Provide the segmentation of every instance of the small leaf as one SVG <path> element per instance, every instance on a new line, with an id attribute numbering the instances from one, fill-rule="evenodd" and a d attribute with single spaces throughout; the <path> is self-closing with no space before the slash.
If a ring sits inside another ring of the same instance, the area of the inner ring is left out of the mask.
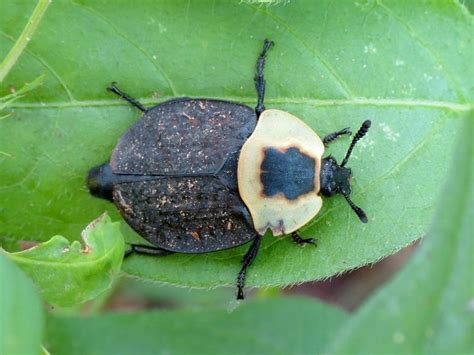
<path id="1" fill-rule="evenodd" d="M 13 253 L 7 253 L 8 257 L 17 263 L 34 281 L 42 293 L 44 298 L 51 304 L 61 306 L 71 306 L 95 297 L 106 289 L 110 287 L 112 281 L 120 269 L 124 251 L 124 243 L 119 228 L 119 223 L 112 223 L 109 216 L 104 215 L 95 220 L 83 231 L 81 236 L 84 240 L 84 247 L 77 240 L 71 244 L 65 237 L 55 236 L 48 241 L 25 251 Z"/>
<path id="2" fill-rule="evenodd" d="M 288 299 L 275 299 L 243 304 L 231 312 L 221 309 L 162 311 L 125 314 L 111 314 L 89 317 L 49 317 L 47 327 L 47 345 L 52 354 L 60 355 L 91 354 L 137 354 L 137 348 L 141 354 L 315 354 L 322 348 L 347 317 L 340 311 L 308 299 L 298 298 Z"/>
<path id="3" fill-rule="evenodd" d="M 418 253 L 401 274 L 358 311 L 342 329 L 333 341 L 327 352 L 333 354 L 465 354 L 471 353 L 474 345 L 473 331 L 474 327 L 474 294 L 472 273 L 474 269 L 473 260 L 474 250 L 473 235 L 474 191 L 473 178 L 474 166 L 472 156 L 474 145 L 472 137 L 474 130 L 474 116 L 466 120 L 459 145 L 452 164 L 447 185 L 440 201 L 438 211 L 430 232 Z"/>
<path id="4" fill-rule="evenodd" d="M 36 289 L 30 279 L 16 266 L 4 256 L 0 254 L 0 354 L 39 354 L 40 350 L 43 332 L 43 313 L 40 298 Z"/>

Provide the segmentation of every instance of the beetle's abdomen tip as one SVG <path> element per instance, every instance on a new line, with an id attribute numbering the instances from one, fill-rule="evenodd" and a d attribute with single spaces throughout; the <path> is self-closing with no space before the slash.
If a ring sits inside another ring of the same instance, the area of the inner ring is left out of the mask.
<path id="1" fill-rule="evenodd" d="M 91 194 L 96 197 L 103 198 L 108 200 L 112 200 L 112 187 L 109 181 L 105 181 L 104 176 L 104 167 L 108 167 L 108 163 L 91 168 L 89 172 L 87 178 L 86 184 Z"/>
<path id="2" fill-rule="evenodd" d="M 87 177 L 87 181 L 86 183 L 89 190 L 92 195 L 97 196 L 98 190 L 99 190 L 99 186 L 100 172 L 101 166 L 97 166 L 90 169 L 90 170 Z"/>

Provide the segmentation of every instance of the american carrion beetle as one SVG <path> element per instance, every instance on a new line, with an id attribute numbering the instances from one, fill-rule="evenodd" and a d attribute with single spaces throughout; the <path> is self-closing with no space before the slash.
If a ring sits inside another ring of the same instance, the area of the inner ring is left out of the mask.
<path id="1" fill-rule="evenodd" d="M 132 245 L 126 256 L 134 253 L 160 256 L 176 253 L 206 253 L 235 247 L 253 241 L 243 260 L 237 280 L 237 298 L 242 300 L 246 271 L 256 257 L 263 234 L 270 228 L 275 236 L 289 234 L 298 245 L 316 244 L 313 238 L 302 239 L 296 231 L 315 216 L 323 205 L 321 195 L 329 197 L 341 193 L 362 222 L 368 222 L 365 213 L 350 200 L 352 171 L 345 167 L 354 146 L 367 132 L 371 121 L 365 121 L 353 139 L 345 158 L 340 165 L 332 156 L 322 158 L 326 145 L 343 135 L 351 134 L 348 128 L 329 134 L 322 139 L 301 120 L 287 112 L 273 109 L 264 110 L 265 82 L 263 72 L 267 52 L 274 42 L 266 40 L 257 61 L 255 83 L 257 94 L 257 105 L 255 109 L 238 103 L 211 99 L 178 98 L 147 108 L 112 84 L 108 89 L 145 113 L 122 137 L 113 151 L 109 162 L 91 169 L 86 182 L 92 195 L 113 201 L 129 225 L 154 246 Z"/>

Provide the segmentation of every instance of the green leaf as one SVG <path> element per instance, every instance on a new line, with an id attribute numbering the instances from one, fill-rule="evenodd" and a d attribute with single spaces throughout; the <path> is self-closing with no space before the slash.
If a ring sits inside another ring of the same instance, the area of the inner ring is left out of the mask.
<path id="1" fill-rule="evenodd" d="M 2 82 L 23 52 L 27 45 L 31 40 L 32 35 L 36 32 L 36 29 L 39 24 L 51 1 L 52 0 L 38 0 L 37 6 L 36 6 L 23 31 L 14 45 L 4 59 L 0 64 L 0 83 Z"/>
<path id="2" fill-rule="evenodd" d="M 474 208 L 474 192 L 473 179 L 474 165 L 472 156 L 474 149 L 472 134 L 474 130 L 474 117 L 471 116 L 464 126 L 461 139 L 452 164 L 448 182 L 443 194 L 430 232 L 418 253 L 402 273 L 355 314 L 334 338 L 327 352 L 333 354 L 383 354 L 469 354 L 474 346 L 473 332 L 474 328 L 474 286 L 472 274 L 473 266 L 474 245 L 472 239 Z"/>
<path id="3" fill-rule="evenodd" d="M 45 76 L 41 75 L 35 79 L 30 83 L 25 83 L 19 90 L 15 91 L 10 94 L 3 97 L 0 97 L 0 111 L 5 109 L 13 103 L 13 102 L 22 97 L 27 93 L 32 90 L 41 85 L 43 81 Z"/>
<path id="4" fill-rule="evenodd" d="M 38 293 L 30 279 L 17 267 L 0 253 L 0 354 L 39 354 L 43 333 L 43 314 L 42 307 Z"/>
<path id="5" fill-rule="evenodd" d="M 453 137 L 460 126 L 458 118 L 472 109 L 474 69 L 469 59 L 472 19 L 464 7 L 454 2 L 391 1 L 294 1 L 268 7 L 235 0 L 226 2 L 141 1 L 136 3 L 79 0 L 52 3 L 27 48 L 5 80 L 3 85 L 20 85 L 46 70 L 47 77 L 42 88 L 13 104 L 13 117 L 0 121 L 0 150 L 10 155 L 0 155 L 0 199 L 5 207 L 0 215 L 0 236 L 12 239 L 47 239 L 54 232 L 73 237 L 95 216 L 106 210 L 115 218 L 119 218 L 113 204 L 90 197 L 84 185 L 85 176 L 90 168 L 107 160 L 118 139 L 141 115 L 104 89 L 114 79 L 126 91 L 149 106 L 176 96 L 209 97 L 240 101 L 253 106 L 256 102 L 253 79 L 256 59 L 264 38 L 271 38 L 276 44 L 269 54 L 266 71 L 267 89 L 267 107 L 286 110 L 300 117 L 321 135 L 349 126 L 354 130 L 366 119 L 372 119 L 373 126 L 349 163 L 355 174 L 353 200 L 367 211 L 370 224 L 362 225 L 341 197 L 325 200 L 322 211 L 302 232 L 304 236 L 319 239 L 319 248 L 297 248 L 286 238 L 266 238 L 259 256 L 249 272 L 248 285 L 274 286 L 321 278 L 375 261 L 400 249 L 425 234 L 453 151 Z M 234 283 L 245 246 L 234 250 L 204 255 L 175 255 L 164 258 L 131 257 L 124 265 L 126 272 L 149 279 L 185 286 L 206 287 Z M 7 53 L 20 34 L 34 5 L 22 2 L 1 2 L 0 7 L 0 55 Z M 348 139 L 329 147 L 328 152 L 341 159 L 348 146 Z M 128 240 L 140 240 L 127 228 Z"/>
<path id="6" fill-rule="evenodd" d="M 51 304 L 61 306 L 70 306 L 81 303 L 97 296 L 109 287 L 120 269 L 124 251 L 124 243 L 120 232 L 118 223 L 111 223 L 109 216 L 101 216 L 90 224 L 81 234 L 84 241 L 84 247 L 77 240 L 71 244 L 67 239 L 61 236 L 54 236 L 48 241 L 25 251 L 13 253 L 8 253 L 0 249 L 2 251 L 31 277 L 41 291 L 44 298 Z"/>
<path id="7" fill-rule="evenodd" d="M 342 312 L 307 299 L 297 298 L 295 299 L 277 299 L 245 304 L 232 311 L 221 309 L 162 311 L 122 314 L 112 314 L 90 317 L 79 317 L 73 318 L 49 317 L 47 327 L 47 344 L 52 354 L 136 354 L 138 348 L 141 354 L 313 354 L 323 347 L 347 316 Z"/>
<path id="8" fill-rule="evenodd" d="M 234 299 L 234 288 L 195 289 L 184 289 L 181 287 L 177 287 L 154 282 L 148 282 L 138 278 L 125 277 L 121 279 L 114 293 L 122 298 L 140 300 L 147 299 L 147 304 L 176 308 L 198 308 L 202 309 L 217 308 L 222 308 L 226 306 Z M 262 297 L 261 292 L 259 292 L 257 297 Z"/>

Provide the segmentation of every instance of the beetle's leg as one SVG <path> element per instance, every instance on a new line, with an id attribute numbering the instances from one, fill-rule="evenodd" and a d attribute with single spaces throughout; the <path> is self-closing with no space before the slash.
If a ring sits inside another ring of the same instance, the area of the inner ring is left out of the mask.
<path id="1" fill-rule="evenodd" d="M 345 128 L 340 130 L 329 134 L 324 137 L 323 140 L 324 145 L 326 145 L 332 142 L 340 137 L 340 136 L 345 135 L 351 135 L 352 133 L 349 127 L 347 127 Z"/>
<path id="2" fill-rule="evenodd" d="M 248 251 L 243 257 L 242 266 L 237 278 L 237 299 L 244 299 L 244 295 L 243 290 L 245 283 L 246 272 L 249 267 L 253 262 L 257 256 L 261 241 L 262 237 L 261 235 L 257 235 Z"/>
<path id="3" fill-rule="evenodd" d="M 254 78 L 257 95 L 257 105 L 255 109 L 258 118 L 265 109 L 264 103 L 265 89 L 265 82 L 263 74 L 264 66 L 265 64 L 266 54 L 268 50 L 275 42 L 265 39 L 262 51 L 258 58 L 256 68 L 256 74 Z"/>
<path id="4" fill-rule="evenodd" d="M 147 110 L 139 101 L 133 98 L 127 94 L 123 92 L 116 86 L 116 82 L 112 82 L 110 86 L 106 89 L 112 92 L 119 96 L 123 99 L 130 103 L 132 105 L 137 108 L 143 112 L 146 112 Z"/>
<path id="5" fill-rule="evenodd" d="M 125 258 L 129 256 L 134 253 L 144 255 L 160 256 L 164 256 L 172 254 L 176 253 L 175 252 L 167 250 L 157 247 L 142 245 L 135 244 L 131 244 L 130 246 L 131 248 L 125 252 L 124 256 Z"/>
<path id="6" fill-rule="evenodd" d="M 297 231 L 291 233 L 291 235 L 293 240 L 296 244 L 300 246 L 304 246 L 306 244 L 311 244 L 315 246 L 317 246 L 316 241 L 314 238 L 301 238 Z"/>

